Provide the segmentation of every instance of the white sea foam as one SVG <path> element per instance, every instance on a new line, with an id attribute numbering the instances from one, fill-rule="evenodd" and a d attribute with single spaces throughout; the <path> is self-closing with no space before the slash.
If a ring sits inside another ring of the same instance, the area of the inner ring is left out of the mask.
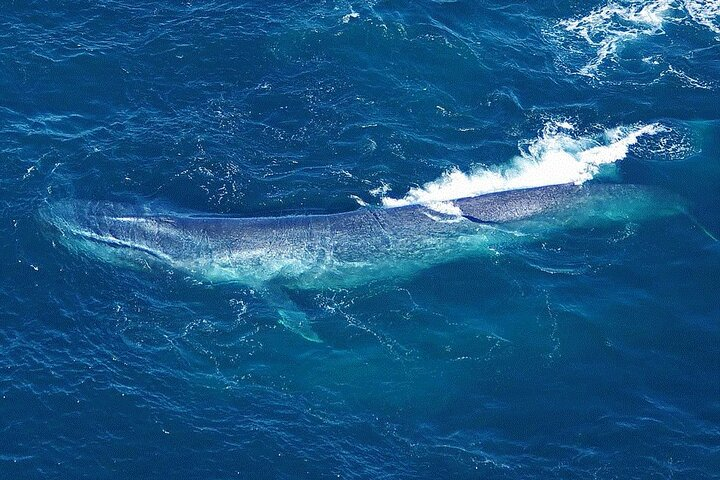
<path id="1" fill-rule="evenodd" d="M 668 69 L 660 74 L 659 78 L 655 80 L 656 82 L 667 75 L 671 75 L 674 76 L 681 81 L 683 86 L 689 87 L 709 90 L 713 88 L 713 84 L 708 82 L 704 82 L 696 78 L 690 76 L 681 70 L 675 69 L 672 65 L 668 65 Z"/>
<path id="2" fill-rule="evenodd" d="M 431 202 L 427 204 L 427 207 L 434 211 L 447 215 L 455 216 L 459 216 L 463 214 L 462 210 L 456 205 L 450 201 L 442 201 L 438 202 Z"/>
<path id="3" fill-rule="evenodd" d="M 715 33 L 720 35 L 720 0 L 684 0 L 684 7 L 695 22 L 708 28 Z"/>
<path id="4" fill-rule="evenodd" d="M 656 35 L 664 33 L 663 26 L 666 15 L 673 7 L 673 0 L 636 1 L 626 2 L 616 2 L 612 1 L 582 17 L 561 21 L 560 26 L 565 30 L 573 33 L 583 39 L 594 51 L 594 57 L 578 72 L 587 75 L 593 75 L 603 63 L 614 58 L 619 47 L 626 42 L 640 37 Z"/>
<path id="5" fill-rule="evenodd" d="M 352 8 L 351 7 L 351 12 L 347 14 L 342 17 L 341 21 L 345 24 L 349 23 L 351 20 L 356 19 L 360 17 L 360 14 L 352 10 Z"/>
<path id="6" fill-rule="evenodd" d="M 529 143 L 521 150 L 521 154 L 513 159 L 509 165 L 501 167 L 480 167 L 469 173 L 465 173 L 456 168 L 446 172 L 437 179 L 420 187 L 412 188 L 403 198 L 397 199 L 386 197 L 381 200 L 385 206 L 394 207 L 412 204 L 424 204 L 438 209 L 438 205 L 456 199 L 502 191 L 570 183 L 581 184 L 597 175 L 602 166 L 616 162 L 626 156 L 630 148 L 642 136 L 668 131 L 666 127 L 656 124 L 612 128 L 597 136 L 572 136 L 573 126 L 567 123 L 552 122 L 546 125 L 540 137 Z"/>
<path id="7" fill-rule="evenodd" d="M 381 182 L 380 186 L 370 190 L 369 193 L 374 196 L 382 196 L 388 193 L 391 189 L 390 185 L 384 182 Z"/>
<path id="8" fill-rule="evenodd" d="M 608 64 L 618 61 L 621 49 L 628 44 L 663 35 L 667 24 L 677 24 L 693 22 L 700 28 L 706 28 L 715 33 L 720 41 L 720 0 L 609 0 L 605 4 L 585 14 L 559 21 L 556 27 L 546 32 L 549 38 L 559 43 L 559 58 L 566 64 L 570 71 L 595 78 L 602 76 Z M 660 54 L 642 60 L 655 65 L 665 62 Z M 582 62 L 582 66 L 577 66 L 577 61 Z"/>

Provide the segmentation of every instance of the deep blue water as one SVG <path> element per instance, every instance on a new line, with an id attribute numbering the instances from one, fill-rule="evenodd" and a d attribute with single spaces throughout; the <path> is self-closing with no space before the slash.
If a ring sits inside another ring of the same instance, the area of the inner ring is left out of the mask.
<path id="1" fill-rule="evenodd" d="M 720 151 L 720 4 L 715 0 L 638 0 L 494 2 L 477 1 L 173 2 L 2 0 L 0 8 L 0 478 L 703 478 L 720 477 Z M 290 297 L 309 315 L 322 343 L 309 342 L 279 325 L 272 305 L 256 290 L 236 282 L 213 282 L 154 262 L 127 268 L 64 248 L 38 213 L 46 204 L 67 199 L 106 200 L 242 216 L 334 213 L 369 205 L 447 200 L 469 193 L 561 182 L 605 181 L 650 186 L 685 204 L 682 214 L 563 229 L 485 255 L 442 262 L 407 278 L 385 279 L 350 288 L 294 289 Z"/>

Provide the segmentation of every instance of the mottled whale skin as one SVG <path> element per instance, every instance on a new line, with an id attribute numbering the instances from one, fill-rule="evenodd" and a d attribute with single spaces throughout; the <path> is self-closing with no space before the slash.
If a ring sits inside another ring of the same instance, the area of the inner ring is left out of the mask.
<path id="1" fill-rule="evenodd" d="M 503 244 L 536 237 L 561 228 L 663 215 L 678 212 L 678 204 L 644 187 L 612 184 L 567 184 L 501 192 L 455 200 L 449 205 L 450 215 L 422 205 L 387 208 L 362 208 L 350 212 L 321 215 L 246 218 L 174 213 L 157 213 L 144 207 L 107 203 L 68 201 L 49 205 L 42 215 L 59 230 L 65 245 L 106 260 L 156 260 L 211 281 L 240 283 L 262 290 L 271 291 L 285 325 L 311 340 L 318 340 L 311 330 L 301 326 L 308 322 L 278 291 L 288 288 L 322 288 L 359 285 L 378 279 L 406 277 L 432 265 L 474 255 L 488 254 Z"/>
<path id="2" fill-rule="evenodd" d="M 523 234 L 504 230 L 503 225 L 545 215 L 544 226 L 551 229 L 575 221 L 612 216 L 622 219 L 636 215 L 659 214 L 663 209 L 655 193 L 643 187 L 612 184 L 568 184 L 500 192 L 456 200 L 451 203 L 461 215 L 442 213 L 422 205 L 412 205 L 390 208 L 365 208 L 338 214 L 274 217 L 239 217 L 148 212 L 145 208 L 112 203 L 70 201 L 51 205 L 45 215 L 61 232 L 67 243 L 96 244 L 94 251 L 105 249 L 115 254 L 140 254 L 195 273 L 220 280 L 233 280 L 253 286 L 282 276 L 293 286 L 320 287 L 327 283 L 332 285 L 362 283 L 367 277 L 393 275 L 401 268 L 411 270 L 466 255 L 479 248 L 492 246 L 493 237 Z"/>

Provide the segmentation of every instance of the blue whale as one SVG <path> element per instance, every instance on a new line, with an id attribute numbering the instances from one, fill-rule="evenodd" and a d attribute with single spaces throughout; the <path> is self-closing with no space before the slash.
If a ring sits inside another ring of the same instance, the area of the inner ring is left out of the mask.
<path id="1" fill-rule="evenodd" d="M 433 265 L 466 257 L 490 253 L 503 244 L 550 234 L 553 230 L 654 217 L 682 211 L 681 204 L 652 189 L 633 185 L 587 183 L 582 185 L 567 184 L 501 192 L 460 199 L 438 206 L 412 205 L 389 208 L 369 207 L 338 214 L 243 218 L 228 216 L 149 211 L 147 207 L 107 203 L 67 201 L 49 205 L 42 215 L 56 228 L 65 244 L 73 249 L 109 261 L 157 261 L 211 281 L 238 282 L 269 293 L 278 310 L 281 323 L 310 340 L 318 341 L 306 317 L 281 293 L 286 289 L 298 288 L 319 289 L 337 286 L 356 286 L 378 279 L 406 277 Z"/>

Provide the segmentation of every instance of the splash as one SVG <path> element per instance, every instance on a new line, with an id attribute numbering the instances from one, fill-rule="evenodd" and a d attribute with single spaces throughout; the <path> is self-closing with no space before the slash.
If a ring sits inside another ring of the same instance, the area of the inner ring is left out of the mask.
<path id="1" fill-rule="evenodd" d="M 624 158 L 633 144 L 642 136 L 668 131 L 666 127 L 656 124 L 614 128 L 604 131 L 600 136 L 572 136 L 573 126 L 565 122 L 554 122 L 546 125 L 541 136 L 528 144 L 519 156 L 515 157 L 509 166 L 479 168 L 468 174 L 456 168 L 446 172 L 439 178 L 420 187 L 412 188 L 403 198 L 397 199 L 386 197 L 382 199 L 383 206 L 394 207 L 412 204 L 424 204 L 432 207 L 451 200 L 502 191 L 570 183 L 581 184 L 595 177 L 603 165 L 611 164 Z"/>

